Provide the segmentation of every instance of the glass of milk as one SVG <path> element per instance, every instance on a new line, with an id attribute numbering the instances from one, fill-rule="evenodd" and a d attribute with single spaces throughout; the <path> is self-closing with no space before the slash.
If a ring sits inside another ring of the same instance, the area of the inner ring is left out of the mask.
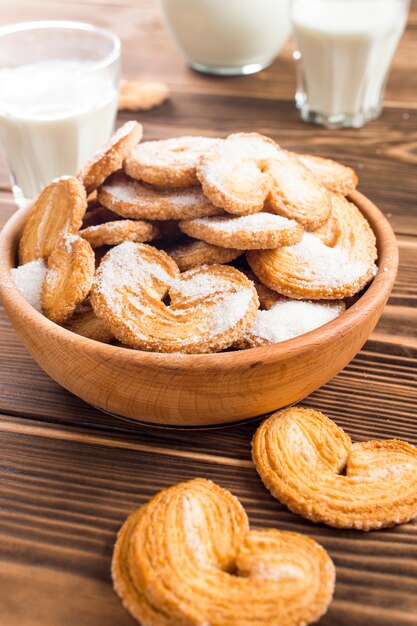
<path id="1" fill-rule="evenodd" d="M 279 53 L 290 34 L 290 0 L 159 0 L 164 21 L 174 40 L 185 55 L 191 67 L 200 72 L 219 75 L 237 75 L 254 73 L 269 65 Z"/>
<path id="2" fill-rule="evenodd" d="M 408 0 L 292 0 L 291 16 L 296 47 L 295 57 L 298 62 L 298 83 L 296 102 L 304 121 L 319 123 L 331 128 L 348 127 L 361 127 L 366 122 L 377 117 L 381 112 L 385 84 L 390 64 L 406 23 L 408 11 Z"/>
<path id="3" fill-rule="evenodd" d="M 62 175 L 73 175 L 112 134 L 117 109 L 119 81 L 120 40 L 114 34 L 87 24 L 61 21 L 43 21 L 0 27 L 0 138 L 10 167 L 15 200 L 21 207 L 31 200 L 53 179 Z"/>

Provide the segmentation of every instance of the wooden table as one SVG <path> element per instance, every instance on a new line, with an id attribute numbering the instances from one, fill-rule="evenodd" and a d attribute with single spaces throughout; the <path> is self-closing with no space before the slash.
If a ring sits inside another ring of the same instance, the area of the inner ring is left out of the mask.
<path id="1" fill-rule="evenodd" d="M 0 318 L 0 438 L 1 452 L 0 504 L 0 622 L 2 626 L 126 626 L 134 623 L 111 589 L 109 565 L 116 532 L 127 514 L 163 487 L 196 476 L 209 477 L 240 496 L 254 527 L 273 526 L 305 532 L 320 541 L 329 551 L 337 566 L 336 597 L 327 615 L 319 622 L 324 626 L 395 626 L 417 624 L 417 523 L 373 533 L 338 531 L 304 521 L 273 500 L 263 487 L 250 459 L 250 441 L 258 422 L 225 429 L 200 431 L 162 430 L 134 426 L 101 413 L 60 388 L 27 355 L 2 311 Z M 388 84 L 383 116 L 360 130 L 331 131 L 301 123 L 293 102 L 294 74 L 290 44 L 272 67 L 253 77 L 222 79 L 204 77 L 189 70 L 163 30 L 153 0 L 36 0 L 1 0 L 0 23 L 52 18 L 84 20 L 111 28 L 123 39 L 123 75 L 163 80 L 172 86 L 172 100 L 156 110 L 137 116 L 145 127 L 146 139 L 188 134 L 223 134 L 240 130 L 256 130 L 274 137 L 285 147 L 328 155 L 355 167 L 360 175 L 360 189 L 384 211 L 397 233 L 401 263 L 396 285 L 378 327 L 361 352 L 346 369 L 303 403 L 327 412 L 357 440 L 399 437 L 417 445 L 416 417 L 417 225 L 416 192 L 417 134 L 417 0 L 413 0 L 408 27 L 396 55 Z M 0 220 L 3 224 L 14 210 L 5 161 L 0 162 Z"/>

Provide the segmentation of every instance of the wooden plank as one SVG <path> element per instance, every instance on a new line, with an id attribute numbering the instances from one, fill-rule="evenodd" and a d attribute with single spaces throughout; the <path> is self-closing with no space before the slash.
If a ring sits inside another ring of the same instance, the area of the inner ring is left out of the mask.
<path id="1" fill-rule="evenodd" d="M 118 440 L 98 435 L 93 442 L 86 433 L 33 421 L 28 422 L 3 416 L 0 423 L 2 466 L 0 493 L 3 505 L 0 511 L 0 544 L 2 588 L 9 626 L 28 624 L 124 624 L 133 623 L 111 590 L 109 571 L 112 548 L 117 530 L 128 513 L 145 501 L 155 492 L 175 482 L 195 476 L 208 476 L 237 495 L 245 506 L 254 527 L 272 526 L 307 533 L 323 544 L 329 551 L 337 566 L 337 582 L 335 599 L 328 614 L 319 622 L 323 625 L 348 624 L 343 616 L 350 615 L 350 624 L 410 625 L 417 609 L 417 524 L 413 523 L 376 533 L 342 531 L 314 525 L 291 513 L 271 497 L 262 486 L 249 458 L 251 428 L 247 430 L 242 454 L 247 460 L 246 465 L 219 464 L 197 457 L 190 463 L 170 452 L 174 446 L 161 456 L 159 449 L 145 451 L 128 436 Z M 24 606 L 29 601 L 34 603 L 30 622 Z"/>

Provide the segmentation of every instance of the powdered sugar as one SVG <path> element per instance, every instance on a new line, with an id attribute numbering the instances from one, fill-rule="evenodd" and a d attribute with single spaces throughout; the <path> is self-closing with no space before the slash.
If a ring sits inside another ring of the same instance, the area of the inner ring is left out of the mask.
<path id="1" fill-rule="evenodd" d="M 278 146 L 271 141 L 260 135 L 249 133 L 239 133 L 230 136 L 225 140 L 210 150 L 207 154 L 208 157 L 202 166 L 202 170 L 206 179 L 221 188 L 223 181 L 227 185 L 230 175 L 234 172 L 233 178 L 235 183 L 238 175 L 241 180 L 242 187 L 241 192 L 245 193 L 245 181 L 251 182 L 262 174 L 256 163 L 262 164 L 262 162 L 275 157 L 279 149 Z"/>
<path id="2" fill-rule="evenodd" d="M 305 232 L 300 242 L 285 249 L 295 256 L 300 265 L 299 271 L 302 272 L 303 266 L 307 266 L 306 270 L 313 281 L 325 286 L 334 286 L 352 283 L 366 274 L 369 269 L 369 264 L 364 262 L 351 259 L 348 250 L 340 246 L 329 247 L 322 243 L 320 239 L 312 234 Z"/>
<path id="3" fill-rule="evenodd" d="M 118 315 L 122 315 L 119 291 L 120 288 L 128 288 L 133 292 L 138 290 L 139 281 L 145 281 L 155 279 L 168 287 L 174 276 L 167 272 L 156 259 L 155 262 L 150 262 L 146 255 L 142 255 L 138 253 L 138 244 L 131 242 L 125 242 L 111 249 L 106 259 L 100 266 L 100 270 L 93 282 L 94 285 L 98 285 L 101 291 L 107 300 L 115 309 Z"/>
<path id="4" fill-rule="evenodd" d="M 36 310 L 41 311 L 41 293 L 42 287 L 46 274 L 46 266 L 42 258 L 34 261 L 32 261 L 26 264 L 10 270 L 13 280 L 17 288 L 24 297 Z"/>
<path id="5" fill-rule="evenodd" d="M 226 280 L 222 278 L 209 273 L 203 273 L 199 267 L 196 272 L 190 276 L 190 272 L 186 278 L 179 278 L 171 282 L 171 292 L 178 292 L 183 299 L 193 299 L 206 298 L 218 292 L 230 290 L 233 285 L 230 280 Z"/>
<path id="6" fill-rule="evenodd" d="M 275 343 L 296 337 L 319 327 L 336 318 L 344 311 L 345 307 L 343 302 L 331 303 L 326 304 L 308 301 L 303 301 L 284 299 L 275 304 L 269 311 L 258 311 L 256 320 L 248 332 L 248 334 L 265 341 L 269 343 Z"/>
<path id="7" fill-rule="evenodd" d="M 197 225 L 212 227 L 219 231 L 230 234 L 239 232 L 252 233 L 264 232 L 267 230 L 282 230 L 292 228 L 296 226 L 297 222 L 278 215 L 262 212 L 250 215 L 242 216 L 221 216 L 196 218 L 191 221 Z"/>
<path id="8" fill-rule="evenodd" d="M 63 240 L 65 244 L 66 249 L 69 255 L 70 254 L 71 254 L 73 250 L 73 246 L 75 242 L 76 242 L 81 238 L 77 235 L 71 234 L 67 234 L 63 236 Z"/>
<path id="9" fill-rule="evenodd" d="M 138 181 L 120 175 L 119 177 L 115 177 L 108 183 L 103 186 L 103 190 L 110 194 L 115 202 L 119 201 L 130 204 L 139 204 L 139 206 L 146 206 L 149 204 L 158 204 L 159 201 L 168 202 L 171 207 L 177 207 L 179 212 L 183 208 L 198 203 L 208 204 L 200 189 L 193 188 L 170 190 L 159 190 L 148 188 Z"/>
<path id="10" fill-rule="evenodd" d="M 210 332 L 214 335 L 220 334 L 232 328 L 241 320 L 246 316 L 253 297 L 253 292 L 249 289 L 242 289 L 234 293 L 229 293 L 224 295 L 216 307 L 212 312 L 212 318 Z"/>

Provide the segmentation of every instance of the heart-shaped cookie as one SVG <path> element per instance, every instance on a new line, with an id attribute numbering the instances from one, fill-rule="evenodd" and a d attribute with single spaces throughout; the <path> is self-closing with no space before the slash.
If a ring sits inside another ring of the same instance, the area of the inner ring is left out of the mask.
<path id="1" fill-rule="evenodd" d="M 74 177 L 64 176 L 52 181 L 36 198 L 30 210 L 19 244 L 19 264 L 23 265 L 34 260 L 48 257 L 60 237 L 67 234 L 76 234 L 80 228 L 87 206 L 86 193 L 82 184 Z"/>
<path id="2" fill-rule="evenodd" d="M 294 154 L 283 150 L 271 139 L 256 133 L 236 133 L 211 148 L 200 158 L 197 168 L 197 176 L 202 185 L 204 193 L 215 205 L 224 208 L 227 212 L 242 215 L 247 215 L 261 211 L 267 200 L 269 208 L 274 212 L 287 218 L 296 220 L 308 229 L 313 230 L 325 223 L 330 212 L 330 201 L 327 190 L 310 170 L 304 166 Z"/>
<path id="3" fill-rule="evenodd" d="M 165 140 L 143 142 L 136 147 L 125 161 L 124 168 L 126 173 L 132 177 L 157 186 L 166 187 L 187 187 L 197 185 L 196 168 L 199 158 L 211 147 L 220 140 L 214 138 L 193 136 L 184 136 Z"/>
<path id="4" fill-rule="evenodd" d="M 417 449 L 405 442 L 396 440 L 371 441 L 352 443 L 349 435 L 328 418 L 318 411 L 299 407 L 292 407 L 275 413 L 262 423 L 256 432 L 253 442 L 253 460 L 265 485 L 275 497 L 293 511 L 313 521 L 340 528 L 349 528 L 367 531 L 404 523 L 417 516 Z"/>
<path id="5" fill-rule="evenodd" d="M 252 215 L 238 216 L 227 215 L 204 217 L 180 221 L 180 227 L 182 231 L 189 235 L 203 240 L 214 245 L 227 248 L 236 248 L 244 250 L 274 249 L 281 246 L 293 245 L 301 240 L 304 230 L 302 226 L 294 220 L 290 220 L 284 217 L 265 212 L 261 212 Z"/>
<path id="6" fill-rule="evenodd" d="M 221 265 L 204 266 L 181 274 L 174 260 L 162 251 L 148 245 L 126 242 L 110 250 L 103 259 L 97 271 L 92 288 L 91 303 L 96 314 L 122 343 L 132 347 L 151 351 L 199 353 L 217 351 L 228 347 L 236 341 L 254 321 L 258 305 L 258 298 L 253 283 L 239 271 L 232 267 Z"/>
<path id="7" fill-rule="evenodd" d="M 41 296 L 42 310 L 45 316 L 57 323 L 61 323 L 67 320 L 74 312 L 77 306 L 84 301 L 90 291 L 95 269 L 95 258 L 94 253 L 89 243 L 78 235 L 66 235 L 58 240 L 51 254 L 48 259 L 46 276 L 43 284 Z"/>
<path id="8" fill-rule="evenodd" d="M 143 134 L 142 126 L 137 121 L 131 120 L 122 125 L 114 134 L 110 139 L 82 168 L 77 175 L 84 185 L 87 192 L 89 194 L 96 189 L 113 173 L 120 169 L 124 161 L 130 152 L 141 139 Z"/>
<path id="9" fill-rule="evenodd" d="M 115 589 L 127 609 L 144 626 L 297 626 L 309 624 L 325 613 L 332 598 L 335 576 L 333 563 L 324 548 L 311 539 L 297 533 L 272 529 L 250 531 L 246 514 L 240 503 L 231 493 L 204 479 L 196 479 L 173 486 L 159 493 L 129 517 L 119 532 L 112 563 L 112 573 Z"/>
<path id="10" fill-rule="evenodd" d="M 269 287 L 286 296 L 298 299 L 341 299 L 355 294 L 367 284 L 376 273 L 375 261 L 377 257 L 375 236 L 369 225 L 356 206 L 351 203 L 341 194 L 332 194 L 332 217 L 335 221 L 332 226 L 331 232 L 335 244 L 331 247 L 322 242 L 322 235 L 305 232 L 300 242 L 292 246 L 287 246 L 272 250 L 255 250 L 247 253 L 247 259 L 254 273 Z"/>

